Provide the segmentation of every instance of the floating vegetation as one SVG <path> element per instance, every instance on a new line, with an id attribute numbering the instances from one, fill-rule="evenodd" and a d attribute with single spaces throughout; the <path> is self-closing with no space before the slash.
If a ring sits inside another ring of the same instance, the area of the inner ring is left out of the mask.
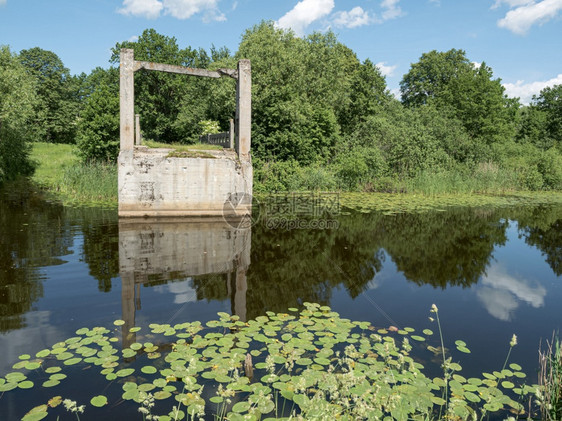
<path id="1" fill-rule="evenodd" d="M 499 195 L 481 194 L 447 194 L 431 196 L 412 194 L 368 193 L 341 193 L 340 198 L 341 206 L 345 209 L 366 213 L 376 211 L 381 212 L 385 215 L 392 215 L 398 213 L 413 212 L 444 211 L 448 208 L 465 206 L 470 207 L 480 207 L 487 206 L 500 207 L 520 205 L 562 204 L 562 192 L 517 192 L 512 194 Z"/>
<path id="2" fill-rule="evenodd" d="M 175 324 L 151 324 L 145 337 L 137 327 L 135 342 L 122 349 L 118 348 L 118 338 L 106 327 L 83 328 L 76 331 L 76 335 L 32 355 L 24 354 L 14 366 L 14 371 L 0 378 L 0 392 L 9 392 L 16 389 L 53 388 L 69 378 L 63 372 L 71 366 L 97 367 L 97 371 L 112 384 L 107 393 L 94 392 L 84 406 L 55 394 L 46 403 L 33 408 L 22 417 L 24 421 L 41 420 L 62 402 L 67 410 L 77 414 L 100 407 L 107 411 L 121 400 L 133 402 L 143 419 L 171 420 L 192 419 L 210 416 L 222 420 L 297 419 L 434 419 L 466 419 L 504 410 L 519 415 L 525 412 L 520 400 L 538 388 L 524 385 L 525 375 L 517 364 L 481 376 L 467 379 L 461 375 L 462 368 L 450 355 L 446 357 L 440 328 L 441 348 L 429 346 L 434 332 L 427 328 L 420 332 L 410 327 L 377 329 L 367 322 L 353 321 L 342 318 L 328 307 L 306 302 L 302 311 L 290 307 L 289 314 L 270 312 L 246 323 L 226 313 L 218 313 L 219 319 L 207 322 L 205 326 L 198 322 Z M 424 366 L 410 355 L 414 347 L 423 352 L 424 347 L 443 354 L 443 377 L 432 378 L 424 374 Z M 459 340 L 454 343 L 461 353 L 470 352 L 465 342 Z M 431 308 L 439 323 L 437 307 Z M 118 319 L 114 326 L 123 326 L 124 322 Z"/>

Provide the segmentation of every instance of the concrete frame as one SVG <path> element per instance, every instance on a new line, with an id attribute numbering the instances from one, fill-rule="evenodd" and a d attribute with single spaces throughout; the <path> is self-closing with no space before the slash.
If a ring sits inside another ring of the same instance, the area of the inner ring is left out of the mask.
<path id="1" fill-rule="evenodd" d="M 237 80 L 236 93 L 236 101 L 235 138 L 236 151 L 241 161 L 248 160 L 251 143 L 251 65 L 250 60 L 245 59 L 238 61 L 238 69 L 220 69 L 216 71 L 140 61 L 134 61 L 134 49 L 121 49 L 120 58 L 120 150 L 129 150 L 133 149 L 135 142 L 134 85 L 134 72 L 142 69 L 203 77 L 219 78 L 224 76 L 231 77 Z"/>
<path id="2" fill-rule="evenodd" d="M 122 49 L 120 53 L 120 143 L 119 166 L 119 215 L 127 217 L 168 216 L 241 216 L 251 214 L 252 173 L 250 150 L 251 144 L 251 65 L 249 60 L 240 60 L 236 69 L 220 69 L 213 71 L 151 62 L 135 61 L 133 49 Z M 134 113 L 134 73 L 141 69 L 212 78 L 229 77 L 236 79 L 236 114 L 234 122 L 235 153 L 227 150 L 221 153 L 213 152 L 215 159 L 189 158 L 170 158 L 170 149 L 156 149 L 148 150 L 140 145 L 140 133 L 138 119 Z M 225 209 L 234 209 L 233 214 L 225 215 Z M 240 202 L 240 196 L 246 197 Z"/>

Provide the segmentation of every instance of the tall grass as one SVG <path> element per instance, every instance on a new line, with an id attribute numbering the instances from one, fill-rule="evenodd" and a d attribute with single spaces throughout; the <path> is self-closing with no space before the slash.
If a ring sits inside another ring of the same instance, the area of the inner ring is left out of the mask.
<path id="1" fill-rule="evenodd" d="M 75 145 L 55 144 L 36 142 L 33 146 L 31 157 L 36 163 L 36 171 L 32 178 L 35 183 L 64 202 L 83 205 L 94 204 L 117 205 L 117 165 L 110 163 L 83 163 L 74 152 Z"/>
<path id="2" fill-rule="evenodd" d="M 117 194 L 117 167 L 115 164 L 103 163 L 93 163 L 85 164 L 82 163 L 65 169 L 60 185 L 60 192 L 64 195 L 66 199 L 72 202 L 83 203 L 102 204 L 116 204 L 118 199 Z"/>
<path id="3" fill-rule="evenodd" d="M 453 193 L 465 194 L 476 193 L 503 193 L 516 191 L 525 189 L 520 184 L 517 176 L 514 172 L 503 169 L 492 163 L 481 163 L 475 169 L 461 168 L 457 168 L 450 170 L 427 171 L 419 173 L 416 177 L 405 181 L 406 192 L 418 193 L 429 195 Z"/>
<path id="4" fill-rule="evenodd" d="M 539 349 L 539 379 L 540 391 L 538 396 L 541 413 L 541 419 L 548 421 L 562 420 L 562 344 L 557 336 L 553 336 L 552 342 L 546 342 L 546 349 Z"/>

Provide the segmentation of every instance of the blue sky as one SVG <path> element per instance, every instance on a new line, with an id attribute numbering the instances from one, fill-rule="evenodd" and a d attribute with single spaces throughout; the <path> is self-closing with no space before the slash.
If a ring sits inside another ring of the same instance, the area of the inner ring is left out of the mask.
<path id="1" fill-rule="evenodd" d="M 218 47 L 225 46 L 235 53 L 244 30 L 263 20 L 274 20 L 280 27 L 291 28 L 299 35 L 331 29 L 338 34 L 339 40 L 355 51 L 361 60 L 368 58 L 378 65 L 386 76 L 389 88 L 397 93 L 401 78 L 423 53 L 433 50 L 464 49 L 469 59 L 477 63 L 484 61 L 493 69 L 495 77 L 501 78 L 509 96 L 519 96 L 525 104 L 546 85 L 562 84 L 562 0 L 173 0 L 0 0 L 0 44 L 9 45 L 14 52 L 37 46 L 55 52 L 73 74 L 89 71 L 97 66 L 109 67 L 110 48 L 118 42 L 133 39 L 147 28 L 153 28 L 165 35 L 176 37 L 180 47 L 208 48 L 213 44 Z"/>

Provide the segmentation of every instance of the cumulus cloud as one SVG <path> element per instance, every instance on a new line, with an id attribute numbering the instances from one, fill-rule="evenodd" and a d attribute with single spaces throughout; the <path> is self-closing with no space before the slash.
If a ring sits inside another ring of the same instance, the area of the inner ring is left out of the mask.
<path id="1" fill-rule="evenodd" d="M 376 66 L 380 71 L 383 76 L 388 77 L 393 76 L 394 72 L 398 66 L 396 65 L 387 65 L 386 62 L 380 62 L 376 64 Z"/>
<path id="2" fill-rule="evenodd" d="M 334 0 L 301 0 L 296 4 L 294 8 L 281 17 L 276 23 L 278 27 L 285 29 L 292 29 L 297 35 L 303 35 L 306 28 L 308 26 L 315 21 L 329 15 L 335 6 Z"/>
<path id="3" fill-rule="evenodd" d="M 5 4 L 6 4 L 7 0 L 0 0 L 0 6 L 1 6 Z"/>
<path id="4" fill-rule="evenodd" d="M 183 304 L 197 301 L 197 297 L 196 290 L 192 286 L 192 278 L 188 277 L 185 281 L 171 283 L 164 285 L 159 285 L 154 288 L 155 292 L 166 294 L 170 293 L 174 295 L 174 304 Z"/>
<path id="5" fill-rule="evenodd" d="M 518 279 L 508 274 L 501 268 L 495 265 L 481 281 L 481 287 L 476 291 L 477 296 L 487 310 L 492 316 L 504 321 L 511 320 L 515 311 L 519 306 L 521 302 L 525 302 L 535 308 L 543 307 L 546 294 L 546 290 L 542 285 L 535 283 L 532 285 L 529 281 L 522 279 Z"/>
<path id="6" fill-rule="evenodd" d="M 562 0 L 523 1 L 510 0 L 502 1 L 509 4 L 512 10 L 508 11 L 504 18 L 500 19 L 497 23 L 499 27 L 507 29 L 517 34 L 522 35 L 526 34 L 531 27 L 536 24 L 542 24 L 556 17 L 562 8 Z"/>
<path id="7" fill-rule="evenodd" d="M 157 0 L 124 0 L 122 8 L 117 11 L 120 13 L 126 15 L 130 15 L 144 17 L 149 19 L 153 19 L 158 18 L 163 8 L 161 1 Z"/>
<path id="8" fill-rule="evenodd" d="M 515 83 L 504 83 L 505 93 L 510 97 L 519 97 L 522 103 L 526 105 L 530 103 L 533 95 L 538 95 L 540 91 L 548 86 L 552 86 L 562 84 L 562 74 L 558 74 L 555 78 L 544 81 L 527 82 L 520 80 Z"/>
<path id="9" fill-rule="evenodd" d="M 368 12 L 358 6 L 348 11 L 344 11 L 336 12 L 333 16 L 333 23 L 336 27 L 340 27 L 353 28 L 369 24 L 374 20 L 369 16 Z"/>
<path id="10" fill-rule="evenodd" d="M 163 0 L 163 4 L 165 9 L 165 13 L 179 19 L 187 19 L 195 14 L 204 12 L 204 20 L 214 20 L 221 21 L 226 20 L 225 16 L 219 11 L 217 6 L 218 0 Z"/>
<path id="11" fill-rule="evenodd" d="M 383 10 L 381 15 L 383 21 L 393 19 L 403 15 L 403 11 L 398 4 L 400 0 L 384 0 L 380 3 Z"/>
<path id="12" fill-rule="evenodd" d="M 218 0 L 123 0 L 123 7 L 117 11 L 125 15 L 131 15 L 151 19 L 155 19 L 163 14 L 170 15 L 175 18 L 183 20 L 191 17 L 196 14 L 203 13 L 203 20 L 208 21 L 214 20 L 219 21 L 226 20 L 225 16 L 218 9 Z"/>
<path id="13" fill-rule="evenodd" d="M 517 7 L 534 3 L 535 0 L 496 0 L 494 4 L 493 4 L 491 8 L 495 9 L 499 7 L 503 4 L 506 4 L 511 8 Z"/>

